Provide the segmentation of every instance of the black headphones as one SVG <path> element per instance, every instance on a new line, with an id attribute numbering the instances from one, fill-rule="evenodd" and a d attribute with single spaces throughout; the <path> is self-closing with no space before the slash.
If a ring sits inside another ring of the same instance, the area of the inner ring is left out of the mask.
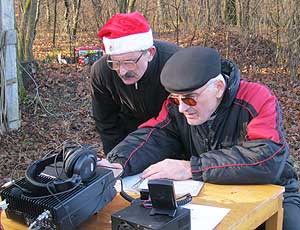
<path id="1" fill-rule="evenodd" d="M 96 170 L 97 155 L 95 151 L 84 146 L 79 147 L 67 148 L 64 155 L 64 151 L 46 158 L 42 159 L 36 161 L 27 168 L 25 174 L 26 181 L 30 184 L 30 188 L 37 192 L 47 191 L 50 188 L 52 192 L 56 193 L 65 191 L 73 188 L 78 185 L 82 182 L 87 182 L 91 180 L 95 174 Z M 37 179 L 37 177 L 47 166 L 57 162 L 62 160 L 63 164 L 63 169 L 68 179 L 64 180 L 60 179 L 55 179 L 49 183 L 44 183 Z"/>

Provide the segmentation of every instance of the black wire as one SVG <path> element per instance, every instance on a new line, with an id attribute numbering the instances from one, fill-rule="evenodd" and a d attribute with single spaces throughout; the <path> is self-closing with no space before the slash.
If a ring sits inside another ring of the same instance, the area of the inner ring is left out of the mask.
<path id="1" fill-rule="evenodd" d="M 80 184 L 79 182 L 78 184 L 77 184 L 73 187 L 67 190 L 61 192 L 55 193 L 56 196 L 67 193 L 68 192 L 70 192 L 74 190 L 81 185 Z M 24 198 L 33 199 L 41 199 L 48 198 L 53 196 L 52 194 L 48 195 L 41 196 L 35 197 L 25 196 L 27 195 L 22 194 L 22 196 L 26 197 Z M 50 181 L 46 184 L 48 185 L 48 183 L 52 183 L 55 181 Z"/>
<path id="2" fill-rule="evenodd" d="M 47 189 L 50 194 L 59 202 L 65 211 L 65 212 L 67 215 L 69 220 L 72 227 L 73 229 L 74 227 L 74 225 L 72 220 L 70 216 L 70 214 L 63 203 L 57 196 L 57 194 L 54 194 L 50 188 L 49 186 L 51 182 L 54 182 L 52 181 L 51 181 L 47 183 Z M 79 186 L 81 182 L 77 184 L 74 188 L 78 187 Z"/>
<path id="3" fill-rule="evenodd" d="M 123 175 L 124 171 L 124 169 L 122 169 L 122 171 L 116 178 L 116 180 L 120 180 L 121 185 L 121 189 L 120 194 L 125 200 L 131 203 L 135 200 L 135 198 L 131 196 L 127 193 L 125 191 L 123 185 L 123 181 L 121 177 Z M 100 167 L 111 169 L 120 169 L 120 168 L 108 166 L 97 166 Z M 100 161 L 102 160 L 98 160 L 96 161 Z"/>
<path id="4" fill-rule="evenodd" d="M 182 197 L 181 197 L 178 199 L 185 197 L 184 199 L 180 200 L 177 199 L 176 202 L 178 206 L 182 206 L 191 202 L 192 201 L 192 197 L 190 193 L 188 193 Z"/>
<path id="5" fill-rule="evenodd" d="M 121 184 L 121 188 L 120 195 L 126 200 L 131 203 L 135 200 L 135 198 L 131 196 L 127 193 L 125 191 L 123 187 L 123 183 L 122 179 L 120 180 Z"/>
<path id="6" fill-rule="evenodd" d="M 191 202 L 192 201 L 192 197 L 190 193 L 188 193 L 176 199 L 177 206 L 182 206 L 187 204 Z M 152 208 L 152 206 L 151 197 L 150 200 L 147 200 L 143 201 L 142 205 L 143 205 L 144 208 Z M 183 198 L 185 199 L 182 199 Z M 180 199 L 182 200 L 179 200 Z"/>

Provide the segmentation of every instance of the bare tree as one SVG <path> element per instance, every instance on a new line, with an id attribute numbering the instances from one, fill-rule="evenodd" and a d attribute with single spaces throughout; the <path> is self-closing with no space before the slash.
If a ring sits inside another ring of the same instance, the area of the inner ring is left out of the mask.
<path id="1" fill-rule="evenodd" d="M 158 31 L 156 32 L 166 31 L 167 27 L 168 29 L 168 24 L 166 18 L 167 18 L 166 11 L 166 5 L 165 1 L 167 0 L 157 0 L 156 2 L 157 6 L 157 10 L 156 21 L 155 25 Z"/>
<path id="2" fill-rule="evenodd" d="M 236 3 L 235 5 L 236 0 L 225 0 L 224 9 L 225 19 L 227 23 L 231 24 L 236 25 Z"/>
<path id="3" fill-rule="evenodd" d="M 232 30 L 241 32 L 241 35 L 245 35 L 245 39 L 251 39 L 252 44 L 266 38 L 274 45 L 276 53 L 272 54 L 277 60 L 277 64 L 286 67 L 290 70 L 294 69 L 293 76 L 300 70 L 299 61 L 300 48 L 298 44 L 299 40 L 297 34 L 300 22 L 298 20 L 300 13 L 299 6 L 295 4 L 300 0 L 286 0 L 282 1 L 278 0 L 157 0 L 153 1 L 145 0 L 117 0 L 113 1 L 93 0 L 89 1 L 73 0 L 66 0 L 62 1 L 54 0 L 46 0 L 41 1 L 45 7 L 41 9 L 41 23 L 44 23 L 41 28 L 47 28 L 51 22 L 53 41 L 53 45 L 55 48 L 55 36 L 59 36 L 66 32 L 74 44 L 78 29 L 97 31 L 113 15 L 118 12 L 131 12 L 138 9 L 148 20 L 154 32 L 161 34 L 165 32 L 170 32 L 174 33 L 175 39 L 179 43 L 180 37 L 189 39 L 191 44 L 199 44 L 200 40 L 202 45 L 207 45 L 210 41 L 211 31 L 217 31 L 224 32 L 224 43 L 228 47 L 230 46 Z M 29 23 L 29 19 L 30 15 L 28 2 L 36 3 L 40 0 L 16 0 L 21 9 L 17 15 L 17 19 L 19 26 L 19 38 L 20 47 L 25 47 L 26 35 L 22 33 Z M 37 20 L 31 19 L 30 24 L 36 26 Z M 27 37 L 34 37 L 34 32 Z M 230 25 L 236 25 L 239 27 L 233 27 Z M 260 39 L 252 39 L 257 36 Z"/>
<path id="4" fill-rule="evenodd" d="M 287 29 L 287 34 L 286 32 L 288 39 L 287 46 L 286 50 L 287 62 L 288 67 L 291 73 L 292 81 L 295 82 L 299 82 L 300 78 L 299 70 L 300 68 L 300 51 L 299 53 L 300 47 L 300 37 L 299 33 L 300 27 L 300 8 L 299 4 L 297 0 L 290 0 L 291 9 L 290 16 L 289 20 L 286 27 Z"/>
<path id="5" fill-rule="evenodd" d="M 135 4 L 136 0 L 117 0 L 119 11 L 121 13 L 129 13 L 134 11 Z"/>
<path id="6" fill-rule="evenodd" d="M 134 11 L 135 4 L 136 0 L 129 0 L 128 5 L 127 12 L 130 13 Z"/>
<path id="7" fill-rule="evenodd" d="M 65 20 L 66 26 L 66 30 L 68 34 L 70 39 L 71 39 L 71 35 L 70 20 L 69 16 L 70 14 L 70 4 L 69 0 L 64 0 L 65 10 L 64 18 Z"/>
<path id="8" fill-rule="evenodd" d="M 170 18 L 171 18 L 171 22 L 175 29 L 176 37 L 176 43 L 179 44 L 179 33 L 180 27 L 179 29 L 180 19 L 180 10 L 181 0 L 173 0 L 173 2 L 172 3 L 168 3 L 167 6 Z M 172 9 L 176 10 L 175 11 L 174 13 L 175 15 L 174 17 L 172 14 Z"/>
<path id="9" fill-rule="evenodd" d="M 81 6 L 81 0 L 73 0 L 73 11 L 74 13 L 72 26 L 71 33 L 73 39 L 77 38 L 76 37 L 78 26 L 78 22 L 79 14 Z"/>
<path id="10" fill-rule="evenodd" d="M 54 0 L 54 19 L 53 28 L 53 32 L 52 43 L 53 47 L 55 47 L 56 37 L 57 17 L 57 0 Z"/>
<path id="11" fill-rule="evenodd" d="M 50 10 L 50 5 L 49 0 L 46 0 L 46 10 L 47 24 L 47 28 L 51 27 L 50 26 L 51 21 Z"/>
<path id="12" fill-rule="evenodd" d="M 236 20 L 237 24 L 242 30 L 247 31 L 249 30 L 249 18 L 250 4 L 250 0 L 236 0 Z"/>
<path id="13" fill-rule="evenodd" d="M 127 11 L 128 5 L 128 1 L 126 0 L 117 0 L 119 9 L 120 14 L 121 13 L 126 13 Z"/>
<path id="14" fill-rule="evenodd" d="M 102 1 L 92 0 L 92 3 L 94 11 L 96 21 L 97 25 L 97 29 L 99 29 L 100 25 L 105 23 L 102 16 L 102 12 L 103 6 Z"/>
<path id="15" fill-rule="evenodd" d="M 26 61 L 30 62 L 34 59 L 32 50 L 33 44 L 35 37 L 36 31 L 36 27 L 39 17 L 39 12 L 40 0 L 26 0 L 23 8 L 23 12 L 21 20 L 21 22 L 18 33 L 19 33 L 18 40 L 18 56 L 20 61 Z"/>
<path id="16" fill-rule="evenodd" d="M 210 1 L 208 0 L 206 0 L 206 13 L 207 25 L 209 31 L 211 27 L 211 10 Z"/>

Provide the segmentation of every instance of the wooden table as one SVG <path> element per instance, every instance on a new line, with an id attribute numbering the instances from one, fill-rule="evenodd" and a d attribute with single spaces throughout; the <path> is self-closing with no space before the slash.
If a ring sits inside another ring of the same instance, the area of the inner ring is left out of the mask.
<path id="1" fill-rule="evenodd" d="M 247 185 L 243 186 L 229 185 L 216 185 L 206 183 L 203 188 L 198 197 L 194 197 L 192 203 L 220 207 L 229 208 L 230 211 L 216 228 L 218 230 L 234 230 L 238 229 L 249 230 L 254 229 L 262 223 L 266 221 L 266 230 L 281 230 L 282 228 L 283 214 L 282 203 L 284 188 L 280 186 L 272 185 Z M 129 205 L 130 204 L 118 195 L 117 195 L 113 201 L 98 213 L 77 228 L 79 230 L 94 229 L 109 230 L 111 229 L 110 218 L 111 214 Z M 23 230 L 28 229 L 23 225 L 19 224 L 9 219 L 7 219 L 5 215 L 2 215 L 2 220 L 5 230 Z"/>

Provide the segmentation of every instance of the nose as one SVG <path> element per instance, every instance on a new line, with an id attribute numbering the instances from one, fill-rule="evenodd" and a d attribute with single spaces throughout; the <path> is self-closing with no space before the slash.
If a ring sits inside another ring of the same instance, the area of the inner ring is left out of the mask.
<path id="1" fill-rule="evenodd" d="M 129 71 L 125 68 L 124 68 L 122 64 L 121 63 L 119 70 L 120 75 L 123 76 Z"/>
<path id="2" fill-rule="evenodd" d="M 184 113 L 185 111 L 189 109 L 190 106 L 186 104 L 180 99 L 179 102 L 178 108 L 180 113 Z"/>

